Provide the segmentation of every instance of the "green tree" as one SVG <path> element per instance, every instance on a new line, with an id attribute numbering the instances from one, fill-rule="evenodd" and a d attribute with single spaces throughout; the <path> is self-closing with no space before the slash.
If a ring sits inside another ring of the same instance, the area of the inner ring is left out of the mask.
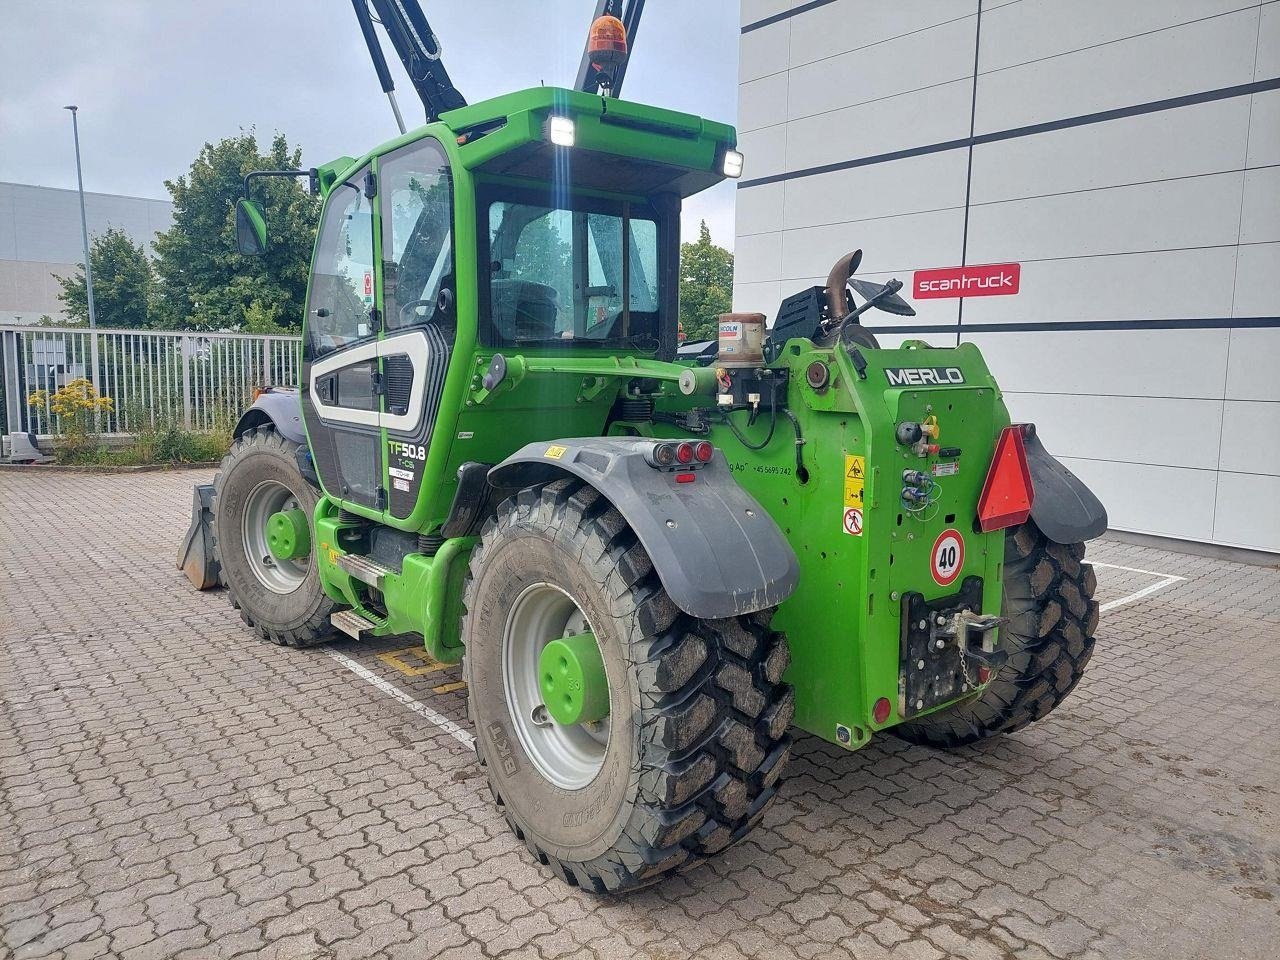
<path id="1" fill-rule="evenodd" d="M 93 273 L 96 324 L 103 327 L 140 329 L 150 326 L 155 282 L 152 266 L 143 246 L 135 243 L 121 230 L 111 228 L 93 238 L 90 247 L 90 259 Z M 89 319 L 84 268 L 82 263 L 71 277 L 56 277 L 63 290 L 57 297 L 66 305 L 66 313 L 75 325 L 87 324 Z"/>
<path id="2" fill-rule="evenodd" d="M 268 250 L 262 257 L 242 257 L 235 250 L 234 207 L 243 190 L 243 177 L 253 170 L 296 169 L 301 165 L 301 149 L 290 148 L 284 135 L 277 133 L 264 154 L 251 130 L 215 143 L 206 143 L 187 174 L 165 184 L 174 202 L 173 225 L 155 239 L 158 324 L 174 329 L 252 329 L 256 332 L 296 331 L 300 328 L 319 205 L 307 192 L 300 178 L 263 178 L 254 182 L 253 197 L 262 203 L 268 225 Z"/>
<path id="3" fill-rule="evenodd" d="M 680 321 L 688 341 L 700 341 L 718 338 L 718 315 L 732 311 L 733 254 L 712 242 L 705 220 L 700 223 L 699 240 L 681 244 L 679 292 L 680 298 Z"/>

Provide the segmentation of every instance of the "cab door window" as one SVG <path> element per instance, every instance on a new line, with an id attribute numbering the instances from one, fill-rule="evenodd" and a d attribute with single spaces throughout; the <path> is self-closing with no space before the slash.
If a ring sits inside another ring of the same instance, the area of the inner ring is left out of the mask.
<path id="1" fill-rule="evenodd" d="M 384 157 L 379 163 L 386 323 L 388 331 L 450 320 L 448 305 L 455 287 L 452 236 L 452 185 L 448 159 L 438 142 L 426 138 Z M 441 290 L 449 291 L 442 302 Z"/>
<path id="2" fill-rule="evenodd" d="M 336 187 L 326 207 L 317 242 L 308 308 L 308 350 L 313 360 L 377 335 L 375 317 L 372 207 L 363 190 L 365 176 L 363 171 Z"/>

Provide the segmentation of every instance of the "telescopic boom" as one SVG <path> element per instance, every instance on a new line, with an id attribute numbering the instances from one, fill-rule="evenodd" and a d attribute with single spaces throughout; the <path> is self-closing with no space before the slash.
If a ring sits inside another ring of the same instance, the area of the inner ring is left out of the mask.
<path id="1" fill-rule="evenodd" d="M 372 25 L 377 22 L 383 27 L 423 104 L 427 122 L 434 122 L 442 112 L 466 106 L 466 100 L 453 84 L 441 60 L 442 49 L 417 0 L 351 0 L 382 88 L 392 105 L 401 133 L 406 129 L 394 96 L 394 85 L 379 41 Z"/>

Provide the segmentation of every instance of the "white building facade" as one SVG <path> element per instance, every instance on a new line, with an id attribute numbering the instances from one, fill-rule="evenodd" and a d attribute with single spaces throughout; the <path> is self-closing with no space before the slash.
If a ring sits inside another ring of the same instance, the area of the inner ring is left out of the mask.
<path id="1" fill-rule="evenodd" d="M 62 289 L 56 278 L 74 275 L 84 256 L 78 193 L 73 190 L 0 182 L 0 324 L 37 321 L 44 314 L 58 320 L 66 314 L 58 295 Z M 145 244 L 149 249 L 156 233 L 168 229 L 172 219 L 172 203 L 168 201 L 87 192 L 85 196 L 86 218 L 91 238 L 113 228 L 125 231 L 135 243 Z"/>
<path id="2" fill-rule="evenodd" d="M 982 348 L 1015 419 L 1036 422 L 1047 447 L 1091 485 L 1107 505 L 1113 527 L 1138 533 L 1280 553 L 1280 0 L 813 0 L 742 0 L 739 130 L 747 167 L 738 188 L 734 309 L 775 316 L 782 297 L 819 282 L 841 254 L 861 246 L 864 278 L 900 278 L 919 315 L 910 319 L 875 313 L 868 323 L 886 346 L 914 337 L 942 346 L 970 340 Z M 917 271 L 990 264 L 997 296 L 936 296 L 957 291 L 916 289 Z"/>

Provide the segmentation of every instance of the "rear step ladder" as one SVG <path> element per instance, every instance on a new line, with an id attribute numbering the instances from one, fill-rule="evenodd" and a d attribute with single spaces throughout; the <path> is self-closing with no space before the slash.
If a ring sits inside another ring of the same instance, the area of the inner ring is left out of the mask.
<path id="1" fill-rule="evenodd" d="M 336 564 L 354 578 L 378 590 L 383 590 L 383 581 L 386 575 L 395 571 L 368 557 L 352 554 L 343 554 L 338 559 Z"/>

